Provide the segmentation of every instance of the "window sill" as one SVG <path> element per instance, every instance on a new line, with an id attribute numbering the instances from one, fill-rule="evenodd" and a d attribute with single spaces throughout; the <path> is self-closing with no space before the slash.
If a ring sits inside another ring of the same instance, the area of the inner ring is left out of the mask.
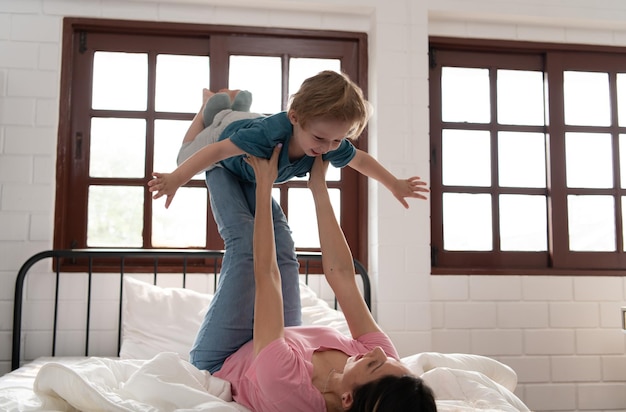
<path id="1" fill-rule="evenodd" d="M 601 269 L 596 270 L 590 269 L 566 269 L 546 268 L 540 269 L 518 268 L 512 268 L 508 269 L 502 268 L 478 268 L 474 267 L 460 268 L 453 268 L 431 267 L 431 275 L 441 276 L 450 275 L 471 275 L 506 276 L 626 276 L 626 269 L 613 269 L 615 270 Z"/>

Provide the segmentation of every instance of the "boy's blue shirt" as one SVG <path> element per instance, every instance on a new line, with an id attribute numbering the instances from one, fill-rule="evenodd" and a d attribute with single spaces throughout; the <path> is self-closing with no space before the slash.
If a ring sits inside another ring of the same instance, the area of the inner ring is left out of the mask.
<path id="1" fill-rule="evenodd" d="M 315 158 L 306 155 L 292 163 L 288 156 L 288 149 L 293 132 L 293 127 L 285 111 L 271 116 L 240 120 L 234 122 L 226 127 L 220 136 L 219 140 L 230 138 L 233 143 L 246 152 L 257 157 L 270 158 L 274 148 L 278 143 L 283 143 L 278 164 L 278 175 L 275 183 L 281 183 L 289 180 L 294 177 L 303 177 L 311 170 Z M 322 155 L 324 160 L 329 160 L 332 165 L 339 168 L 346 166 L 354 157 L 356 153 L 356 149 L 348 139 L 343 139 L 338 149 Z M 220 164 L 229 171 L 245 181 L 255 182 L 254 170 L 243 160 L 245 156 L 241 155 L 222 160 Z"/>

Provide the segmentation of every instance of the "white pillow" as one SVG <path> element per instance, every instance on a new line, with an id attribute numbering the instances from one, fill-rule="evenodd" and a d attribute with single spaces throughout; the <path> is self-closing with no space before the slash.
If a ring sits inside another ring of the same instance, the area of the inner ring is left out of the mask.
<path id="1" fill-rule="evenodd" d="M 200 293 L 189 289 L 160 287 L 125 276 L 122 325 L 122 342 L 119 357 L 126 359 L 150 359 L 162 352 L 175 352 L 186 361 L 196 336 L 213 295 Z M 333 327 L 349 336 L 349 330 L 343 314 L 333 309 L 324 301 L 318 298 L 314 291 L 301 281 L 300 286 L 303 325 L 320 325 Z"/>
<path id="2" fill-rule="evenodd" d="M 469 371 L 480 372 L 509 390 L 514 391 L 517 385 L 517 375 L 513 369 L 507 365 L 496 360 L 485 356 L 472 354 L 454 353 L 423 352 L 402 358 L 402 360 L 415 375 L 419 376 L 433 369 L 440 367 Z"/>
<path id="3" fill-rule="evenodd" d="M 480 372 L 467 370 L 453 369 L 446 367 L 435 367 L 420 376 L 428 384 L 435 394 L 438 411 L 458 411 L 462 410 L 456 402 L 460 402 L 474 411 L 482 410 L 508 412 L 530 411 L 522 401 L 511 391 Z M 451 401 L 455 401 L 452 406 L 446 404 Z"/>
<path id="4" fill-rule="evenodd" d="M 212 297 L 210 294 L 203 294 L 189 289 L 177 288 L 164 288 L 124 276 L 124 287 L 122 341 L 119 357 L 127 359 L 151 359 L 157 354 L 163 352 L 175 352 L 183 359 L 187 360 L 196 335 Z"/>

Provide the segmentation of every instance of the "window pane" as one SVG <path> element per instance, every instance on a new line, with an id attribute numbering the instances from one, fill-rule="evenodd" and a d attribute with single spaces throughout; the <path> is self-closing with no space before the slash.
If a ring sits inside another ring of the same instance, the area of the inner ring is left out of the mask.
<path id="1" fill-rule="evenodd" d="M 112 186 L 89 186 L 88 198 L 87 247 L 142 247 L 143 213 L 144 187 Z"/>
<path id="2" fill-rule="evenodd" d="M 450 186 L 454 185 L 463 186 L 478 186 L 487 187 L 491 185 L 491 174 L 490 137 L 488 131 L 452 130 L 442 130 L 442 176 L 443 184 Z"/>
<path id="3" fill-rule="evenodd" d="M 626 126 L 626 73 L 617 73 L 617 104 L 618 112 L 619 126 L 623 127 Z"/>
<path id="4" fill-rule="evenodd" d="M 568 187 L 587 188 L 609 188 L 613 187 L 613 170 L 611 136 L 609 134 L 579 133 L 566 133 L 566 174 Z"/>
<path id="5" fill-rule="evenodd" d="M 171 172 L 177 167 L 176 160 L 183 138 L 191 122 L 192 121 L 170 120 L 155 120 L 154 152 L 153 171 L 160 172 Z M 191 179 L 204 180 L 206 174 L 202 172 Z"/>
<path id="6" fill-rule="evenodd" d="M 498 137 L 498 171 L 499 185 L 505 187 L 527 187 L 542 188 L 546 187 L 546 145 L 544 133 L 499 132 Z"/>
<path id="7" fill-rule="evenodd" d="M 273 189 L 272 187 L 272 196 L 275 201 L 280 204 L 280 189 L 274 187 Z"/>
<path id="8" fill-rule="evenodd" d="M 441 76 L 442 120 L 448 122 L 459 122 L 486 123 L 490 122 L 490 98 L 489 75 L 488 69 L 443 67 Z"/>
<path id="9" fill-rule="evenodd" d="M 329 181 L 339 181 L 341 178 L 341 169 L 333 166 L 329 164 L 326 176 L 326 180 Z"/>
<path id="10" fill-rule="evenodd" d="M 91 124 L 90 157 L 90 177 L 143 177 L 145 173 L 145 158 L 146 124 L 144 119 L 100 118 L 93 118 Z"/>
<path id="11" fill-rule="evenodd" d="M 294 189 L 289 189 L 289 195 L 288 206 L 289 214 L 288 218 L 290 227 L 293 233 L 293 237 L 296 247 L 316 248 L 320 247 L 317 222 L 315 208 L 312 196 L 309 189 L 302 189 L 296 188 Z M 331 201 L 336 218 L 340 221 L 340 189 L 328 189 Z"/>
<path id="12" fill-rule="evenodd" d="M 503 124 L 534 125 L 545 125 L 544 100 L 544 88 L 543 73 L 534 71 L 508 70 L 498 70 L 497 84 L 498 102 L 498 123 Z"/>
<path id="13" fill-rule="evenodd" d="M 491 194 L 473 194 L 443 193 L 443 219 L 444 249 L 451 251 L 457 250 L 472 251 L 492 251 L 492 219 Z"/>
<path id="14" fill-rule="evenodd" d="M 340 73 L 341 71 L 341 61 L 337 59 L 299 58 L 290 58 L 289 63 L 289 83 L 288 96 L 292 96 L 299 88 L 304 80 L 315 75 L 324 70 L 331 70 Z"/>
<path id="15" fill-rule="evenodd" d="M 614 219 L 615 214 L 613 197 L 609 196 L 588 196 L 568 195 L 568 215 L 569 245 L 571 251 L 616 251 L 615 241 L 616 233 Z"/>
<path id="16" fill-rule="evenodd" d="M 282 103 L 282 66 L 280 57 L 250 56 L 230 56 L 229 79 L 229 88 L 234 89 L 249 90 L 253 96 L 250 112 L 255 112 L 269 114 L 280 112 Z"/>
<path id="17" fill-rule="evenodd" d="M 564 71 L 564 97 L 565 123 L 569 125 L 577 125 L 606 126 L 610 125 L 610 103 L 608 73 Z"/>
<path id="18" fill-rule="evenodd" d="M 127 110 L 147 110 L 147 53 L 94 52 L 93 66 L 92 109 Z"/>
<path id="19" fill-rule="evenodd" d="M 197 113 L 202 103 L 202 88 L 210 88 L 209 56 L 170 55 L 158 54 L 156 64 L 156 77 L 155 110 L 166 112 L 180 112 Z"/>
<path id="20" fill-rule="evenodd" d="M 626 188 L 626 134 L 619 134 L 619 154 L 620 180 L 621 188 Z"/>
<path id="21" fill-rule="evenodd" d="M 501 250 L 508 251 L 547 251 L 547 209 L 546 196 L 518 195 L 500 195 L 499 199 L 500 205 L 500 236 Z"/>
<path id="22" fill-rule="evenodd" d="M 182 187 L 177 190 L 175 198 L 168 209 L 165 208 L 165 197 L 153 201 L 152 232 L 152 247 L 206 247 L 207 201 L 207 188 L 192 188 Z"/>

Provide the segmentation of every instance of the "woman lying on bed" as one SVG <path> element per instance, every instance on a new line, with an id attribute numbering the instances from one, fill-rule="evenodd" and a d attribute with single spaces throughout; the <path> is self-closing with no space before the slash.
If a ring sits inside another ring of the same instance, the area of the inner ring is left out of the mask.
<path id="1" fill-rule="evenodd" d="M 432 391 L 418 378 L 411 376 L 410 372 L 399 360 L 393 344 L 374 321 L 356 285 L 352 256 L 332 209 L 325 181 L 326 166 L 318 156 L 308 184 L 312 192 L 317 214 L 324 273 L 346 317 L 353 339 L 327 327 L 284 327 L 281 278 L 277 263 L 272 219 L 271 192 L 277 171 L 277 160 L 280 147 L 276 148 L 271 160 L 249 157 L 248 162 L 254 169 L 257 181 L 253 244 L 255 293 L 253 339 L 227 358 L 220 370 L 213 374 L 231 382 L 234 400 L 256 411 L 425 411 L 436 411 Z M 237 306 L 228 310 L 237 311 Z"/>

